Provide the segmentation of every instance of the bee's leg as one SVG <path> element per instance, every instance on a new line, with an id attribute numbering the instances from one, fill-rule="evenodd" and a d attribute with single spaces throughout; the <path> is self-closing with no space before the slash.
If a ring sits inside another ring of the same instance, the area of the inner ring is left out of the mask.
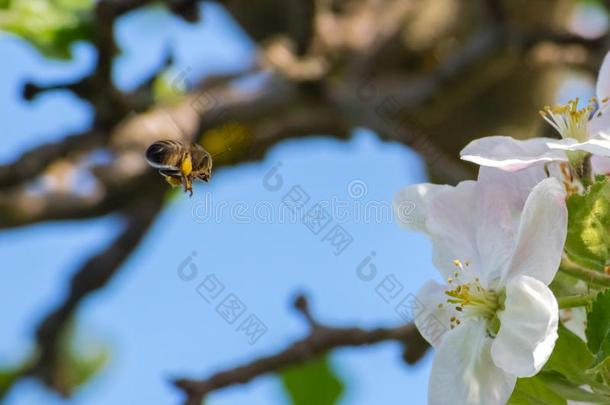
<path id="1" fill-rule="evenodd" d="M 160 170 L 159 172 L 172 187 L 175 187 L 181 185 L 181 181 L 180 174 L 181 173 L 170 170 Z"/>
<path id="2" fill-rule="evenodd" d="M 193 192 L 192 191 L 192 182 L 190 176 L 182 176 L 182 183 L 184 190 L 185 194 L 187 192 L 189 192 L 189 196 L 192 196 Z"/>
<path id="3" fill-rule="evenodd" d="M 193 168 L 192 161 L 190 154 L 187 154 L 183 159 L 181 164 L 180 166 L 180 170 L 184 177 L 185 176 L 190 176 L 192 172 Z"/>
<path id="4" fill-rule="evenodd" d="M 166 176 L 164 175 L 165 180 L 173 187 L 176 187 L 181 185 L 181 180 L 175 178 L 170 176 Z"/>

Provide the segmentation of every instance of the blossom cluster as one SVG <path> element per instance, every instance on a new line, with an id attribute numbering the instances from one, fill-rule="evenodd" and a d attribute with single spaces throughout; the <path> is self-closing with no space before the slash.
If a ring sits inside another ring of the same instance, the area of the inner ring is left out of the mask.
<path id="1" fill-rule="evenodd" d="M 517 404 L 610 403 L 610 289 L 610 212 L 610 109 L 610 52 L 602 63 L 596 87 L 596 97 L 583 106 L 575 99 L 564 105 L 543 107 L 541 115 L 557 132 L 558 138 L 535 138 L 520 140 L 504 136 L 493 136 L 474 140 L 461 151 L 461 159 L 480 165 L 477 181 L 462 181 L 457 186 L 426 184 L 413 185 L 397 193 L 393 204 L 399 208 L 409 201 L 420 221 L 397 218 L 405 228 L 428 234 L 432 244 L 432 260 L 445 282 L 428 281 L 417 294 L 425 313 L 415 319 L 415 324 L 435 350 L 428 392 L 429 403 L 433 405 L 456 404 L 478 405 Z M 423 321 L 431 315 L 445 324 L 449 330 L 441 337 L 429 335 Z"/>

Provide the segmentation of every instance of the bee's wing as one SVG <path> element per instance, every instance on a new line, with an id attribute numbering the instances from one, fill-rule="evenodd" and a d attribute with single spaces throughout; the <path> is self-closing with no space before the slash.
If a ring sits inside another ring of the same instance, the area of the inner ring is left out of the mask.
<path id="1" fill-rule="evenodd" d="M 182 173 L 177 169 L 175 168 L 171 168 L 169 169 L 160 169 L 159 172 L 162 175 L 178 179 L 182 177 Z"/>
<path id="2" fill-rule="evenodd" d="M 161 171 L 164 170 L 170 171 L 174 171 L 179 172 L 179 170 L 176 166 L 168 165 L 163 165 L 156 162 L 151 161 L 147 159 L 148 164 L 152 167 Z"/>
<path id="3" fill-rule="evenodd" d="M 147 163 L 151 166 L 158 169 L 177 170 L 179 169 L 175 166 L 176 161 L 173 158 L 170 164 L 166 163 L 167 156 L 180 147 L 180 144 L 174 141 L 158 141 L 151 145 L 146 151 L 145 156 Z"/>

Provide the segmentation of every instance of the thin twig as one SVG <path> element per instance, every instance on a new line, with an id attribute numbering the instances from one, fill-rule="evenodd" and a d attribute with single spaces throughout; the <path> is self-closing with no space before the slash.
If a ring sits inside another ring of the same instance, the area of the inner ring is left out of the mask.
<path id="1" fill-rule="evenodd" d="M 205 395 L 213 391 L 233 385 L 247 383 L 256 378 L 265 374 L 278 372 L 285 368 L 301 364 L 311 360 L 331 350 L 343 347 L 349 347 L 369 345 L 387 341 L 395 341 L 405 345 L 406 353 L 405 358 L 411 364 L 417 362 L 423 355 L 429 346 L 418 332 L 414 325 L 410 324 L 389 328 L 364 329 L 355 327 L 351 328 L 341 328 L 324 326 L 313 319 L 308 309 L 307 301 L 304 296 L 299 296 L 294 305 L 306 318 L 311 327 L 309 335 L 302 339 L 297 341 L 278 353 L 260 358 L 247 364 L 217 373 L 203 380 L 179 379 L 173 382 L 177 387 L 184 391 L 187 397 L 186 404 L 191 405 L 200 404 Z"/>

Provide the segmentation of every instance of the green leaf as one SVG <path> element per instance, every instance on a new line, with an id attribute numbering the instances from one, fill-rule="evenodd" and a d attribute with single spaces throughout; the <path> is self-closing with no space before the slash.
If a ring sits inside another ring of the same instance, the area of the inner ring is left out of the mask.
<path id="1" fill-rule="evenodd" d="M 74 353 L 67 357 L 65 363 L 62 365 L 65 367 L 64 371 L 66 378 L 67 385 L 72 389 L 79 387 L 87 382 L 100 371 L 107 361 L 108 357 L 108 351 L 101 349 L 99 349 L 83 355 Z"/>
<path id="2" fill-rule="evenodd" d="M 548 387 L 544 380 L 538 376 L 534 376 L 534 377 L 518 379 L 514 390 L 510 398 L 507 403 L 509 405 L 566 405 L 567 401 Z"/>
<path id="3" fill-rule="evenodd" d="M 0 370 L 0 399 L 6 394 L 13 384 L 21 374 L 21 368 L 11 368 L 9 369 L 4 369 Z"/>
<path id="4" fill-rule="evenodd" d="M 336 403 L 343 391 L 343 385 L 331 368 L 327 357 L 321 357 L 299 366 L 289 368 L 281 372 L 280 376 L 285 390 L 291 399 L 293 405 L 332 405 Z"/>
<path id="5" fill-rule="evenodd" d="M 157 103 L 172 104 L 183 99 L 184 94 L 188 90 L 186 86 L 185 79 L 179 80 L 180 75 L 168 70 L 158 75 L 155 79 L 152 86 L 154 98 Z"/>
<path id="6" fill-rule="evenodd" d="M 109 356 L 109 349 L 104 345 L 88 343 L 83 343 L 77 334 L 73 323 L 71 322 L 62 333 L 58 345 L 58 358 L 56 363 L 54 373 L 56 375 L 54 388 L 59 392 L 69 395 L 78 388 L 86 383 L 99 372 L 106 363 Z"/>
<path id="7" fill-rule="evenodd" d="M 92 16 L 93 0 L 12 0 L 4 3 L 0 9 L 0 30 L 8 31 L 25 39 L 34 45 L 45 56 L 64 59 L 71 58 L 70 48 L 75 41 L 91 41 L 93 37 Z"/>
<path id="8" fill-rule="evenodd" d="M 584 341 L 560 323 L 558 330 L 558 337 L 552 354 L 544 367 L 544 371 L 554 371 L 560 373 L 564 376 L 571 382 L 577 384 L 585 384 L 589 383 L 590 377 L 585 373 L 593 361 L 593 356 Z"/>
<path id="9" fill-rule="evenodd" d="M 589 349 L 596 356 L 592 366 L 596 366 L 603 362 L 606 358 L 610 356 L 610 290 L 605 290 L 597 295 L 592 304 L 591 309 L 587 315 L 587 324 L 586 333 Z"/>
<path id="10" fill-rule="evenodd" d="M 607 403 L 610 398 L 603 395 L 587 391 L 572 383 L 559 374 L 551 372 L 542 372 L 537 376 L 544 382 L 547 387 L 557 394 L 566 399 L 582 402 L 593 403 Z"/>
<path id="11" fill-rule="evenodd" d="M 610 253 L 610 181 L 606 178 L 596 181 L 587 191 L 584 195 L 575 194 L 566 199 L 569 213 L 568 226 L 568 233 L 565 248 L 570 258 L 581 265 L 594 270 L 603 271 L 609 261 Z"/>

